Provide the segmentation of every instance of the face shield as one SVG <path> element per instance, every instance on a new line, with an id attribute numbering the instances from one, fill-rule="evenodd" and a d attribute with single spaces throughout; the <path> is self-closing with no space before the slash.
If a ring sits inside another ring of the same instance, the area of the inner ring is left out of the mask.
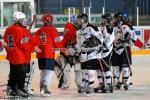
<path id="1" fill-rule="evenodd" d="M 31 22 L 26 18 L 22 19 L 19 20 L 21 25 L 25 27 L 26 27 L 30 26 Z"/>

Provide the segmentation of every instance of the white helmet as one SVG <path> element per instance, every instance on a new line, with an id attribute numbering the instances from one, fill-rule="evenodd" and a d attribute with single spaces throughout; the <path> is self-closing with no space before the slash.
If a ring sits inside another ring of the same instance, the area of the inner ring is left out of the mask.
<path id="1" fill-rule="evenodd" d="M 21 12 L 17 11 L 15 11 L 13 15 L 13 18 L 15 22 L 21 21 L 21 20 L 26 18 L 25 14 Z"/>

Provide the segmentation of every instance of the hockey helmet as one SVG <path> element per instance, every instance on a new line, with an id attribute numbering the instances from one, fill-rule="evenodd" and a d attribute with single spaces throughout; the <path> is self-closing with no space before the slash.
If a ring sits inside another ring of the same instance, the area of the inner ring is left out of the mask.
<path id="1" fill-rule="evenodd" d="M 13 18 L 15 22 L 20 22 L 21 20 L 26 18 L 25 14 L 21 12 L 17 11 L 15 13 L 14 11 Z"/>
<path id="2" fill-rule="evenodd" d="M 125 18 L 129 18 L 129 14 L 128 13 L 124 13 L 123 15 Z"/>
<path id="3" fill-rule="evenodd" d="M 71 22 L 76 22 L 77 18 L 77 15 L 72 15 L 70 18 Z"/>
<path id="4" fill-rule="evenodd" d="M 114 18 L 116 18 L 120 20 L 121 21 L 125 20 L 124 19 L 123 13 L 122 12 L 118 12 L 114 14 Z"/>
<path id="5" fill-rule="evenodd" d="M 28 19 L 26 19 L 26 17 L 24 13 L 19 11 L 15 11 L 17 12 L 14 12 L 13 17 L 14 21 L 16 22 L 14 23 L 17 23 L 24 27 L 28 26 L 30 24 Z"/>
<path id="6" fill-rule="evenodd" d="M 112 18 L 111 14 L 107 14 L 109 13 L 102 15 L 101 18 L 106 19 L 106 22 L 109 23 L 111 22 L 113 18 Z"/>
<path id="7" fill-rule="evenodd" d="M 49 14 L 44 14 L 42 17 L 42 21 L 45 23 L 52 23 L 53 19 L 53 16 Z"/>
<path id="8" fill-rule="evenodd" d="M 129 14 L 128 13 L 124 13 L 123 16 L 125 21 L 129 22 L 130 21 Z"/>
<path id="9" fill-rule="evenodd" d="M 88 21 L 88 15 L 84 13 L 83 13 L 78 16 L 82 19 L 82 23 L 87 23 Z"/>

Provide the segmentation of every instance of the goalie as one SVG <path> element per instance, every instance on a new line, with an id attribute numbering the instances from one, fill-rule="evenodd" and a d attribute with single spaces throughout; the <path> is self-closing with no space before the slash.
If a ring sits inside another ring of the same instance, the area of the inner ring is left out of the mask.
<path id="1" fill-rule="evenodd" d="M 64 36 L 62 40 L 62 43 L 67 50 L 68 52 L 68 54 L 61 53 L 61 58 L 57 60 L 57 65 L 61 67 L 58 68 L 62 71 L 59 73 L 63 75 L 59 77 L 61 78 L 60 79 L 58 87 L 64 89 L 65 89 L 69 88 L 71 83 L 70 78 L 69 72 L 70 72 L 72 67 L 74 67 L 75 75 L 75 81 L 77 85 L 78 91 L 80 94 L 80 90 L 82 83 L 82 72 L 80 66 L 80 54 L 78 53 L 77 52 L 76 42 L 77 30 L 79 30 L 81 26 L 80 27 L 81 21 L 80 14 L 79 16 L 75 15 L 74 15 L 72 16 L 71 17 L 71 22 L 68 22 L 66 23 L 64 31 L 65 31 Z"/>

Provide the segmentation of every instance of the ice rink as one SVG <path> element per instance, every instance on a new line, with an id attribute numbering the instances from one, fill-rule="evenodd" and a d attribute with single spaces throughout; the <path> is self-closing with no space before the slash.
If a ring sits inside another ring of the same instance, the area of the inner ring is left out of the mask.
<path id="1" fill-rule="evenodd" d="M 95 96 L 89 97 L 88 97 L 84 95 L 78 95 L 77 93 L 76 86 L 74 82 L 74 73 L 73 68 L 70 74 L 71 74 L 71 78 L 72 82 L 71 87 L 67 90 L 57 89 L 58 81 L 55 75 L 54 75 L 52 84 L 50 88 L 50 89 L 52 93 L 51 97 L 40 97 L 39 90 L 39 81 L 40 75 L 37 64 L 37 60 L 35 60 L 35 66 L 36 68 L 33 80 L 33 88 L 35 92 L 35 96 L 31 97 L 31 99 L 36 99 L 55 100 L 150 100 L 150 55 L 140 55 L 138 56 L 133 56 L 133 63 L 132 67 L 133 73 L 132 82 L 134 83 L 133 87 L 129 88 L 128 92 L 127 90 L 126 92 L 123 88 L 120 90 L 114 90 L 114 93 L 108 93 L 104 94 L 100 93 L 96 93 Z M 9 66 L 8 61 L 0 61 L 0 85 L 3 85 L 7 83 L 8 76 L 9 70 Z M 4 98 L 6 95 L 5 91 L 3 90 L 6 90 L 6 86 L 2 86 L 1 88 L 0 86 L 0 99 Z M 97 84 L 97 80 L 96 79 L 95 85 Z"/>

